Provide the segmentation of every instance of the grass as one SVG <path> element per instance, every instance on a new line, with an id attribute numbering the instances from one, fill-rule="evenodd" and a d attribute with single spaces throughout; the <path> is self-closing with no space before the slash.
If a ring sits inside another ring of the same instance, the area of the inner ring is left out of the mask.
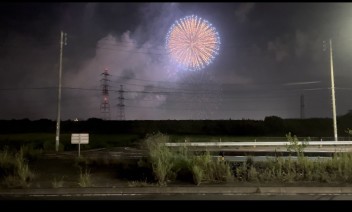
<path id="1" fill-rule="evenodd" d="M 156 179 L 160 185 L 166 185 L 167 182 L 173 173 L 172 174 L 173 160 L 173 155 L 170 149 L 164 145 L 167 142 L 169 142 L 169 137 L 160 133 L 156 133 L 158 134 L 148 136 L 145 141 L 145 145 L 147 150 L 148 150 L 148 155 L 150 159 L 151 165 L 156 178 Z"/>
<path id="2" fill-rule="evenodd" d="M 3 146 L 9 146 L 10 148 L 14 148 L 18 149 L 22 146 L 25 146 L 30 145 L 35 149 L 43 149 L 46 151 L 55 150 L 55 135 L 53 132 L 52 134 L 48 133 L 21 133 L 17 134 L 1 134 L 0 137 L 0 145 Z M 60 137 L 60 144 L 66 144 L 70 143 L 70 135 L 68 134 L 61 134 Z"/>
<path id="3" fill-rule="evenodd" d="M 35 149 L 41 149 L 45 151 L 55 151 L 55 133 L 21 133 L 17 134 L 0 134 L 0 148 L 6 146 L 18 149 L 22 146 L 31 145 Z M 81 150 L 96 148 L 106 148 L 113 147 L 130 146 L 134 146 L 141 140 L 141 136 L 137 134 L 90 134 L 89 144 L 85 145 L 81 145 Z M 71 145 L 71 134 L 67 134 L 63 133 L 65 134 L 60 134 L 60 142 L 59 149 L 60 151 L 69 150 L 76 150 L 78 145 Z"/>
<path id="4" fill-rule="evenodd" d="M 15 163 L 17 168 L 16 172 L 14 176 L 17 176 L 21 182 L 28 182 L 34 175 L 29 169 L 28 163 L 25 162 L 22 156 L 16 156 L 16 158 Z"/>
<path id="5" fill-rule="evenodd" d="M 235 167 L 235 179 L 239 181 L 256 182 L 279 182 L 283 183 L 306 182 L 333 183 L 352 183 L 352 153 L 338 153 L 330 160 L 313 161 L 303 156 L 299 156 L 297 160 L 292 160 L 291 158 L 285 159 L 281 158 L 271 159 L 267 161 L 255 162 L 254 163 L 249 157 L 246 162 L 239 166 Z"/>
<path id="6" fill-rule="evenodd" d="M 143 180 L 145 181 L 129 181 L 128 184 L 129 187 L 145 187 L 154 186 L 155 184 L 147 182 L 147 180 Z"/>
<path id="7" fill-rule="evenodd" d="M 3 183 L 6 187 L 28 187 L 30 183 L 30 180 L 34 178 L 34 174 L 29 168 L 29 166 L 26 158 L 24 158 L 26 151 L 24 147 L 20 147 L 22 148 L 17 152 L 12 152 L 6 148 L 4 150 L 0 151 L 0 179 L 2 179 Z"/>
<path id="8" fill-rule="evenodd" d="M 191 159 L 191 168 L 193 176 L 194 184 L 198 185 L 202 182 L 215 183 L 232 181 L 233 179 L 233 174 L 229 165 L 226 161 L 222 161 L 217 159 L 215 159 L 208 153 L 210 152 L 206 152 L 202 155 L 198 156 L 193 156 Z"/>
<path id="9" fill-rule="evenodd" d="M 84 172 L 82 172 L 82 168 L 80 171 L 79 181 L 78 183 L 80 187 L 91 187 L 92 185 L 91 175 L 89 170 L 87 169 L 86 168 Z"/>
<path id="10" fill-rule="evenodd" d="M 352 153 L 336 153 L 331 160 L 311 161 L 302 154 L 298 154 L 297 161 L 290 158 L 286 159 L 278 157 L 267 161 L 256 162 L 250 157 L 242 164 L 230 163 L 226 161 L 217 160 L 207 151 L 200 153 L 189 151 L 188 147 L 172 148 L 165 147 L 165 142 L 171 142 L 175 137 L 159 133 L 155 133 L 147 136 L 143 141 L 143 147 L 147 150 L 148 158 L 138 163 L 131 160 L 126 161 L 118 159 L 112 160 L 107 157 L 90 159 L 82 157 L 75 159 L 74 163 L 80 169 L 80 173 L 78 181 L 79 186 L 84 187 L 92 186 L 92 177 L 88 168 L 102 167 L 102 166 L 114 168 L 118 175 L 128 179 L 131 187 L 146 186 L 156 182 L 159 185 L 165 186 L 170 182 L 178 180 L 185 181 L 199 185 L 203 183 L 213 183 L 228 182 L 234 180 L 244 182 L 257 182 L 261 183 L 272 182 L 286 183 L 305 182 L 334 183 L 352 183 Z M 19 149 L 2 147 L 0 151 L 0 182 L 7 187 L 28 187 L 35 174 L 28 168 L 31 161 L 39 158 L 44 150 L 37 149 L 35 144 L 31 143 L 30 138 L 25 138 L 20 135 L 13 140 L 24 138 L 23 143 L 32 144 L 19 146 Z M 298 153 L 303 153 L 304 146 L 299 146 L 297 137 L 288 133 L 287 138 L 290 143 L 288 150 Z M 193 138 L 200 138 L 200 140 L 208 138 L 217 139 L 220 137 L 203 136 L 190 136 L 186 138 L 191 143 Z M 61 179 L 55 179 L 52 183 L 52 187 L 61 187 L 63 184 L 63 178 Z M 121 135 L 120 137 L 126 141 L 138 138 L 133 136 Z M 101 139 L 106 141 L 113 138 L 119 138 L 108 134 L 106 137 L 102 136 Z M 224 142 L 228 139 L 236 137 L 222 137 Z M 120 142 L 110 140 L 111 144 Z M 30 137 L 36 134 L 26 134 Z M 90 137 L 96 141 L 97 137 Z M 15 147 L 20 144 L 15 142 Z M 76 150 L 77 145 L 72 145 Z M 185 139 L 185 137 L 179 137 L 179 139 Z M 56 142 L 50 141 L 52 145 Z"/>

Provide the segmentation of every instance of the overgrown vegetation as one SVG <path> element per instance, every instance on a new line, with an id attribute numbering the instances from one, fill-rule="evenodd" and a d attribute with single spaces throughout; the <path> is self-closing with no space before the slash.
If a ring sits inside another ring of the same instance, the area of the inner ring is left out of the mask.
<path id="1" fill-rule="evenodd" d="M 183 147 L 177 150 L 172 150 L 164 144 L 170 141 L 168 136 L 161 133 L 157 133 L 148 136 L 145 141 L 145 146 L 148 152 L 148 159 L 156 179 L 159 185 L 165 185 L 169 182 L 177 179 L 190 180 L 189 177 L 197 185 L 203 182 L 224 182 L 232 180 L 232 174 L 231 169 L 228 163 L 224 161 L 215 160 L 208 151 L 199 155 L 195 155 L 188 151 L 187 147 Z"/>
<path id="2" fill-rule="evenodd" d="M 250 155 L 244 163 L 231 162 L 220 160 L 208 151 L 200 152 L 194 152 L 185 146 L 177 148 L 173 147 L 167 147 L 165 144 L 169 142 L 174 142 L 173 138 L 168 135 L 160 133 L 154 133 L 147 136 L 143 141 L 143 149 L 146 150 L 147 157 L 142 159 L 137 163 L 134 159 L 103 157 L 90 158 L 78 157 L 73 161 L 79 170 L 78 186 L 87 187 L 93 186 L 90 168 L 96 172 L 95 168 L 104 166 L 113 169 L 117 177 L 130 180 L 128 185 L 132 187 L 151 186 L 156 184 L 164 186 L 170 183 L 180 181 L 192 183 L 198 185 L 205 183 L 217 183 L 234 181 L 245 182 L 273 183 L 317 182 L 326 183 L 352 183 L 352 153 L 336 153 L 332 158 L 321 160 L 311 160 L 304 155 L 304 150 L 309 143 L 310 139 L 305 139 L 301 143 L 296 135 L 287 134 L 286 138 L 288 142 L 287 151 L 291 153 L 288 158 L 278 157 L 264 161 L 256 162 Z M 2 147 L 0 151 L 0 182 L 3 186 L 13 188 L 15 187 L 24 188 L 29 186 L 34 176 L 28 165 L 30 162 L 40 158 L 44 150 L 40 150 L 38 146 L 34 145 L 23 145 L 19 147 L 6 148 Z M 63 178 L 59 179 L 55 178 L 52 182 L 52 187 L 57 188 L 62 187 L 64 183 Z M 74 177 L 74 183 L 77 183 L 78 171 Z M 352 130 L 347 129 L 346 133 L 352 136 Z M 193 142 L 192 137 L 186 137 L 187 141 Z M 185 139 L 177 138 L 184 141 Z"/>
<path id="3" fill-rule="evenodd" d="M 300 182 L 342 183 L 352 183 L 352 153 L 336 153 L 331 159 L 319 160 L 312 160 L 304 156 L 304 150 L 309 143 L 310 138 L 305 139 L 301 143 L 296 136 L 289 133 L 286 136 L 288 143 L 287 150 L 295 155 L 287 158 L 278 157 L 264 161 L 256 162 L 250 155 L 244 163 L 229 163 L 225 161 L 216 160 L 208 151 L 197 155 L 189 151 L 186 146 L 176 149 L 171 149 L 165 146 L 165 142 L 169 142 L 169 136 L 160 133 L 149 135 L 145 141 L 149 155 L 149 162 L 153 164 L 153 172 L 159 184 L 163 185 L 176 179 L 190 181 L 197 185 L 206 182 L 226 182 L 234 180 L 244 182 L 258 182 L 262 183 L 269 182 L 289 183 Z"/>
<path id="4" fill-rule="evenodd" d="M 288 146 L 288 151 L 292 151 L 296 153 L 297 157 L 280 158 L 279 157 L 265 161 L 258 162 L 254 162 L 252 158 L 248 157 L 246 161 L 241 165 L 234 166 L 235 179 L 239 181 L 258 182 L 279 182 L 283 183 L 304 182 L 340 183 L 352 183 L 352 153 L 335 153 L 331 159 L 321 160 L 310 160 L 304 156 L 304 149 L 309 141 L 305 141 L 300 144 L 296 136 L 292 136 L 289 132 L 287 135 L 287 139 L 290 143 Z"/>
<path id="5" fill-rule="evenodd" d="M 4 150 L 0 151 L 0 179 L 5 187 L 28 187 L 30 183 L 34 176 L 34 173 L 29 169 L 27 157 L 31 157 L 35 154 L 29 150 L 31 149 L 23 146 L 18 152 L 12 151 L 11 152 L 8 148 L 4 148 Z"/>

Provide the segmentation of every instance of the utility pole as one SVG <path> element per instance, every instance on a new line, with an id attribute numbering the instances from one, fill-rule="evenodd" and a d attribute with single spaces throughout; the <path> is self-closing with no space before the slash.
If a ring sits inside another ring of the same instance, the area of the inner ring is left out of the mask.
<path id="1" fill-rule="evenodd" d="M 65 33 L 62 31 L 61 30 L 60 48 L 60 55 L 59 68 L 58 93 L 58 100 L 57 111 L 57 115 L 56 134 L 56 140 L 55 149 L 57 153 L 59 149 L 60 127 L 60 114 L 61 96 L 61 89 L 62 71 L 62 61 L 63 49 L 63 45 L 67 45 L 66 40 L 67 42 L 67 33 Z M 65 40 L 64 42 L 64 38 L 65 36 Z"/>
<path id="2" fill-rule="evenodd" d="M 333 54 L 332 45 L 332 41 L 330 38 L 330 60 L 331 78 L 331 82 L 332 100 L 333 118 L 334 137 L 334 140 L 337 141 L 338 141 L 337 128 L 336 111 L 335 94 L 334 76 L 333 65 Z"/>

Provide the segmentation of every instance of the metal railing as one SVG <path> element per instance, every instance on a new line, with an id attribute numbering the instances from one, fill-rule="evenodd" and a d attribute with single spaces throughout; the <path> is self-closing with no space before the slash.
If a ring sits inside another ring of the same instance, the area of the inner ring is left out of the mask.
<path id="1" fill-rule="evenodd" d="M 184 146 L 205 147 L 235 147 L 256 146 L 287 146 L 291 144 L 290 142 L 286 141 L 272 141 L 268 142 L 195 142 L 173 143 L 166 143 L 166 146 L 173 147 Z M 352 141 L 308 141 L 310 142 L 305 141 L 305 142 L 300 141 L 296 144 L 300 145 L 304 144 L 308 146 L 341 146 L 352 145 Z"/>

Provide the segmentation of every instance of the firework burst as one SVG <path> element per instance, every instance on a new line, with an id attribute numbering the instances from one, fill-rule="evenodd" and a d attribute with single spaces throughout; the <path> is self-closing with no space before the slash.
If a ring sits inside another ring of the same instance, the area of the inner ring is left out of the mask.
<path id="1" fill-rule="evenodd" d="M 188 70 L 198 70 L 202 69 L 211 63 L 215 57 L 218 53 L 220 44 L 220 39 L 218 33 L 214 27 L 207 21 L 196 16 L 192 15 L 193 16 L 187 16 L 175 22 L 171 27 L 168 33 L 166 41 L 166 47 L 170 57 L 184 68 Z"/>

